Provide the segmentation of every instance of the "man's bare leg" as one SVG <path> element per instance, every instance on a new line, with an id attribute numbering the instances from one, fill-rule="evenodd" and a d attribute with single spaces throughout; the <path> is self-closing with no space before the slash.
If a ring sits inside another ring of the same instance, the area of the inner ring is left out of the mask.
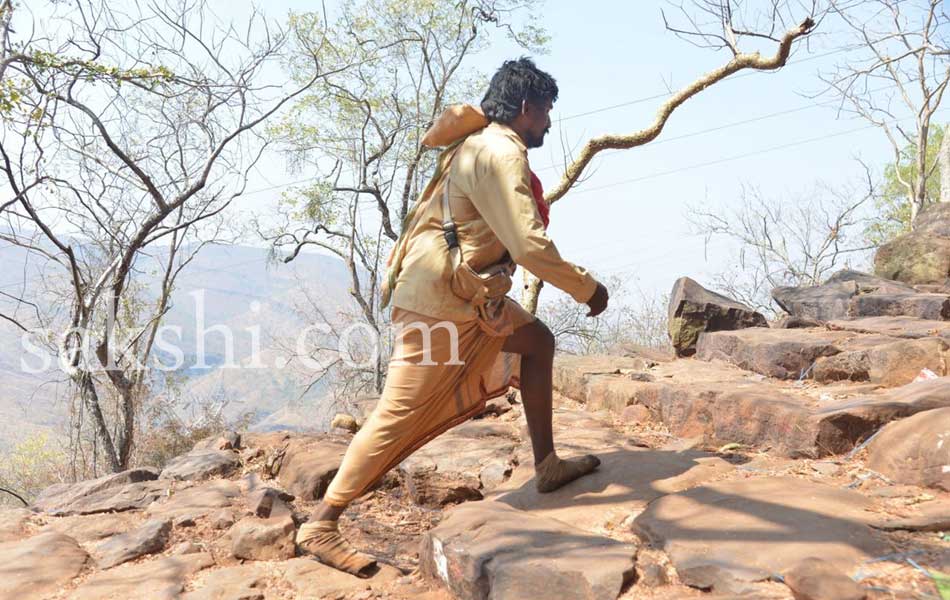
<path id="1" fill-rule="evenodd" d="M 554 336 L 542 321 L 536 320 L 519 328 L 504 342 L 503 351 L 521 355 L 520 388 L 537 471 L 536 483 L 538 491 L 544 493 L 551 492 L 592 471 L 601 463 L 595 456 L 588 455 L 575 459 L 563 460 L 558 458 L 554 450 L 552 421 L 553 411 L 553 363 L 555 348 Z"/>

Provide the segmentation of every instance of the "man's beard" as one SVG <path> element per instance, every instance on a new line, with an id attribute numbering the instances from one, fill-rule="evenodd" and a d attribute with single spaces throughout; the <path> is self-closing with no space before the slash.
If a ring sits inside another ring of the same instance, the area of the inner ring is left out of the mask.
<path id="1" fill-rule="evenodd" d="M 543 145 L 545 135 L 550 131 L 547 129 L 539 135 L 535 136 L 528 137 L 525 141 L 527 148 L 537 148 Z"/>

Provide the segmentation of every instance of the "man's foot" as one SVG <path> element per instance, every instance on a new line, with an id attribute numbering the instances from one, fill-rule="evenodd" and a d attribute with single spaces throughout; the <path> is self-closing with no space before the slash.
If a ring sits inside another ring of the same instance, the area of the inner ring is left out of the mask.
<path id="1" fill-rule="evenodd" d="M 593 471 L 600 465 L 600 461 L 596 456 L 588 455 L 573 459 L 562 460 L 552 451 L 543 461 L 536 466 L 536 487 L 539 493 L 547 493 L 552 492 L 573 481 Z"/>
<path id="2" fill-rule="evenodd" d="M 362 578 L 366 578 L 372 575 L 377 565 L 375 559 L 354 549 L 339 533 L 337 521 L 317 521 L 302 524 L 296 535 L 295 541 L 299 551 L 313 556 L 321 562 L 329 566 Z"/>

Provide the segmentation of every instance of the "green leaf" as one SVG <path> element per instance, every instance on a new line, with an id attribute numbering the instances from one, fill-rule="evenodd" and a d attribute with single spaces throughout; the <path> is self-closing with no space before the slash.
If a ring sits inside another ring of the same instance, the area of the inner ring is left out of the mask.
<path id="1" fill-rule="evenodd" d="M 940 594 L 941 600 L 950 600 L 950 575 L 945 574 L 935 571 L 928 571 L 928 575 L 934 580 L 939 594 Z"/>

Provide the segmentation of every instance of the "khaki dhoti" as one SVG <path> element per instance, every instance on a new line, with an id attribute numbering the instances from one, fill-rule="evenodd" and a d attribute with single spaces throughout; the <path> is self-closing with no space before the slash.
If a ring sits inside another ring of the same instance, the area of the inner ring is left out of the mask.
<path id="1" fill-rule="evenodd" d="M 387 472 L 424 444 L 450 428 L 481 412 L 487 400 L 504 394 L 511 385 L 516 385 L 520 364 L 520 356 L 501 352 L 506 337 L 489 335 L 476 320 L 451 324 L 457 331 L 457 356 L 453 356 L 453 339 L 444 321 L 397 308 L 393 309 L 393 322 L 397 327 L 394 348 L 381 398 L 370 416 L 351 442 L 338 472 L 329 486 L 323 501 L 334 506 L 344 506 L 367 491 Z M 535 317 L 509 299 L 506 305 L 508 332 L 533 321 Z M 425 330 L 431 335 L 426 341 Z"/>

